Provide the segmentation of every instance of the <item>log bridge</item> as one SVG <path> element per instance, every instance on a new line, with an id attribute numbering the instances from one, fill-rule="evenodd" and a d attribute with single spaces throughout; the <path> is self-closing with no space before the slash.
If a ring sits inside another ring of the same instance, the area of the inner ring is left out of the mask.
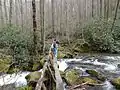
<path id="1" fill-rule="evenodd" d="M 63 83 L 63 81 L 60 74 L 58 67 L 57 62 L 54 62 L 58 60 L 57 59 L 56 57 L 53 58 L 53 62 L 55 63 L 51 64 L 49 55 L 48 57 L 48 61 L 47 59 L 43 67 L 40 79 L 39 79 L 35 88 L 35 90 L 64 90 Z M 46 81 L 46 74 L 47 76 L 47 84 Z"/>

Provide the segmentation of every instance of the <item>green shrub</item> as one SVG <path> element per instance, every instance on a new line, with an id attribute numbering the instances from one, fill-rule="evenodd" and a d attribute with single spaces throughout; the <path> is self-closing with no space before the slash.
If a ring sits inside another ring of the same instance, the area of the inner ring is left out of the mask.
<path id="1" fill-rule="evenodd" d="M 0 32 L 0 48 L 4 48 L 9 47 L 10 51 L 9 55 L 10 53 L 13 57 L 15 63 L 23 65 L 21 64 L 25 63 L 23 64 L 28 64 L 28 63 L 30 59 L 29 60 L 30 51 L 32 44 L 32 39 L 30 31 L 24 30 L 21 29 L 21 28 L 14 26 L 8 26 L 6 27 L 1 29 Z"/>
<path id="2" fill-rule="evenodd" d="M 113 30 L 114 31 L 111 31 L 111 27 L 112 23 L 111 22 L 113 21 L 109 21 L 101 20 L 99 21 L 95 21 L 85 26 L 83 29 L 84 33 L 83 31 L 85 41 L 89 44 L 90 48 L 94 51 L 105 52 L 117 53 L 120 52 L 120 47 L 119 49 L 120 45 L 120 28 L 119 26 L 115 26 Z"/>

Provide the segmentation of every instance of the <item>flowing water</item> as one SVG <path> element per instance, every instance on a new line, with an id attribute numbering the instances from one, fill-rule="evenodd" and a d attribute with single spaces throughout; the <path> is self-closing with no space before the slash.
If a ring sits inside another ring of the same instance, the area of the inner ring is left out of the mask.
<path id="1" fill-rule="evenodd" d="M 60 65 L 60 69 L 61 68 L 63 72 L 66 68 L 70 67 L 68 68 L 74 68 L 79 70 L 82 71 L 82 75 L 80 76 L 88 76 L 90 75 L 85 72 L 85 71 L 89 69 L 95 70 L 103 74 L 107 79 L 104 83 L 104 85 L 102 86 L 89 87 L 87 90 L 116 90 L 115 88 L 109 81 L 114 78 L 120 76 L 120 69 L 118 68 L 118 64 L 120 64 L 120 56 L 82 56 L 76 59 L 65 59 L 63 63 L 62 61 L 62 65 Z"/>
<path id="2" fill-rule="evenodd" d="M 68 68 L 74 68 L 79 70 L 83 72 L 82 75 L 82 76 L 86 76 L 90 75 L 85 72 L 85 71 L 89 69 L 92 69 L 97 71 L 101 73 L 107 77 L 107 80 L 105 81 L 103 86 L 97 86 L 88 88 L 87 90 L 116 90 L 115 87 L 108 81 L 116 77 L 120 76 L 120 69 L 116 66 L 118 66 L 119 63 L 120 65 L 120 56 L 89 56 L 85 55 L 87 56 L 81 56 L 74 59 L 63 59 L 65 60 L 61 59 L 62 60 L 58 61 L 59 66 L 59 70 L 64 71 Z M 15 83 L 16 87 L 27 85 L 27 80 L 26 82 L 25 76 L 26 76 L 31 72 L 20 72 L 16 74 L 15 73 L 13 74 L 5 74 L 0 76 L 0 86 L 6 85 L 9 84 Z"/>

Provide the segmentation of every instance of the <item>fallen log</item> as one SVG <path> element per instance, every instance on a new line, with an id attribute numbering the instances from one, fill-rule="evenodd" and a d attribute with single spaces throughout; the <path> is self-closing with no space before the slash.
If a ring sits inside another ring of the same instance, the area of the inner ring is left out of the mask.
<path id="1" fill-rule="evenodd" d="M 41 78 L 39 79 L 37 84 L 35 90 L 41 90 L 41 88 L 43 84 L 45 73 L 45 72 L 47 68 L 48 62 L 45 62 L 44 66 L 43 67 L 43 72 L 42 70 Z"/>
<path id="2" fill-rule="evenodd" d="M 57 61 L 56 63 L 57 59 L 58 58 L 54 57 L 54 63 L 53 67 L 55 71 L 56 84 L 56 90 L 64 90 L 62 78 L 61 78 L 60 74 L 57 63 Z"/>

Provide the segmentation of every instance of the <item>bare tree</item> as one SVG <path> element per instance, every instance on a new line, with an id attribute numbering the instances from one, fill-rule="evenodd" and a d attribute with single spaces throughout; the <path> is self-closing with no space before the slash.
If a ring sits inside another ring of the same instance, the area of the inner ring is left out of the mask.
<path id="1" fill-rule="evenodd" d="M 34 48 L 33 52 L 36 57 L 37 53 L 37 34 L 36 30 L 37 32 L 37 27 L 36 14 L 36 5 L 35 0 L 32 0 L 32 6 L 33 18 L 32 17 L 33 21 L 33 41 L 34 45 L 33 50 Z"/>
<path id="2" fill-rule="evenodd" d="M 102 4 L 103 0 L 100 0 L 100 18 L 102 18 L 102 7 L 103 5 Z"/>
<path id="3" fill-rule="evenodd" d="M 4 0 L 4 9 L 5 15 L 6 23 L 8 23 L 8 16 L 6 3 L 8 1 Z M 17 0 L 15 0 L 15 1 L 16 1 Z"/>
<path id="4" fill-rule="evenodd" d="M 4 24 L 3 12 L 2 7 L 2 0 L 0 0 L 0 12 L 1 18 L 0 16 L 1 22 L 1 26 L 5 25 Z"/>
<path id="5" fill-rule="evenodd" d="M 109 15 L 109 7 L 110 3 L 109 5 L 109 0 L 107 0 L 107 6 L 106 17 L 108 21 Z"/>
<path id="6" fill-rule="evenodd" d="M 55 13 L 54 0 L 51 0 L 52 13 L 52 32 L 56 38 L 55 31 L 55 22 L 54 24 Z"/>
<path id="7" fill-rule="evenodd" d="M 45 43 L 45 38 L 44 25 L 44 0 L 40 0 L 40 21 L 41 33 L 41 47 L 42 53 L 44 53 Z"/>
<path id="8" fill-rule="evenodd" d="M 111 33 L 113 31 L 114 25 L 116 20 L 119 7 L 120 0 L 117 0 L 117 3 L 115 13 L 114 18 L 111 29 Z"/>
<path id="9" fill-rule="evenodd" d="M 13 3 L 13 0 L 10 0 L 10 4 L 9 15 L 9 21 L 10 27 L 12 24 L 12 11 L 13 5 L 12 7 Z"/>
<path id="10" fill-rule="evenodd" d="M 16 19 L 16 25 L 18 25 L 18 0 L 15 0 L 15 7 Z"/>
<path id="11" fill-rule="evenodd" d="M 92 0 L 92 18 L 94 18 L 94 0 Z"/>
<path id="12" fill-rule="evenodd" d="M 23 0 L 19 0 L 20 6 L 21 18 L 21 25 L 23 31 L 24 26 L 23 13 Z"/>
<path id="13" fill-rule="evenodd" d="M 25 0 L 25 10 L 26 14 L 25 12 L 26 16 L 25 14 L 26 18 L 25 16 L 26 20 L 25 22 L 26 24 L 27 27 L 27 23 L 28 11 L 28 7 L 27 0 Z"/>

